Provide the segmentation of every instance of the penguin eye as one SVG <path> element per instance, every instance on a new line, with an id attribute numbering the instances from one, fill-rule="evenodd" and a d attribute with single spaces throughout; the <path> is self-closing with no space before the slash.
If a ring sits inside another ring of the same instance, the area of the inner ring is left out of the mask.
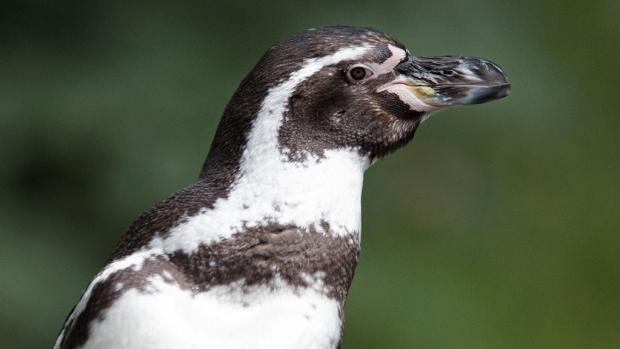
<path id="1" fill-rule="evenodd" d="M 350 79 L 354 81 L 360 81 L 371 76 L 373 74 L 371 70 L 367 67 L 363 65 L 359 64 L 352 66 L 348 68 L 347 74 Z"/>

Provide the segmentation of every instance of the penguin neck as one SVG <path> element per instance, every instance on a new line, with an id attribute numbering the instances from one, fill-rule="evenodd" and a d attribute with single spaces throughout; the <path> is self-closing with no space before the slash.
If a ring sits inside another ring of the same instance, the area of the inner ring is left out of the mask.
<path id="1" fill-rule="evenodd" d="M 329 227 L 330 232 L 336 234 L 359 233 L 361 222 L 361 200 L 364 172 L 370 164 L 369 158 L 355 149 L 348 148 L 336 149 L 325 149 L 320 156 L 307 152 L 295 157 L 298 161 L 291 160 L 288 150 L 278 142 L 278 130 L 281 124 L 272 118 L 259 124 L 255 123 L 247 136 L 236 164 L 211 162 L 205 169 L 203 179 L 214 188 L 226 188 L 214 202 L 211 210 L 233 215 L 250 227 L 265 224 L 273 224 L 306 228 Z"/>
<path id="2" fill-rule="evenodd" d="M 201 245 L 207 245 L 253 231 L 267 229 L 271 227 L 296 228 L 303 233 L 317 232 L 335 237 L 347 237 L 359 243 L 361 227 L 361 200 L 364 171 L 371 162 L 355 149 L 341 149 L 325 150 L 322 157 L 308 155 L 303 162 L 291 161 L 276 148 L 262 147 L 251 147 L 252 142 L 248 140 L 247 146 L 240 159 L 236 173 L 224 176 L 234 178 L 224 192 L 215 199 L 212 204 L 173 228 L 164 239 L 154 239 L 150 246 L 161 248 L 166 252 L 181 251 L 192 254 Z M 221 169 L 207 168 L 202 182 L 207 186 L 206 192 L 212 192 L 211 188 L 218 186 L 216 174 L 222 173 Z"/>

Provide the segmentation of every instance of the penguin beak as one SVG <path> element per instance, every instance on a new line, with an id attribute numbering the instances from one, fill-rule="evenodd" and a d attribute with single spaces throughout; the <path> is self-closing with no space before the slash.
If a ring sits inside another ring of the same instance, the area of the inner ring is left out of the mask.
<path id="1" fill-rule="evenodd" d="M 431 57 L 414 57 L 410 55 L 395 67 L 396 79 L 390 83 L 383 86 L 380 90 L 389 90 L 396 93 L 402 98 L 406 99 L 414 109 L 422 111 L 432 111 L 455 105 L 477 104 L 491 101 L 507 96 L 511 86 L 501 68 L 495 64 L 487 60 L 475 58 L 447 56 Z"/>

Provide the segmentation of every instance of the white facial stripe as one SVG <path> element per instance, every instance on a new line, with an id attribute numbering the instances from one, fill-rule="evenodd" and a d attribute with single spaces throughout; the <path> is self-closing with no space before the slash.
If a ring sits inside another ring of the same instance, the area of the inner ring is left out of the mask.
<path id="1" fill-rule="evenodd" d="M 281 125 L 283 116 L 288 106 L 288 99 L 294 92 L 297 86 L 302 82 L 324 67 L 330 65 L 346 60 L 358 58 L 370 48 L 366 47 L 355 47 L 351 48 L 342 49 L 332 55 L 316 59 L 309 59 L 300 70 L 292 74 L 290 78 L 284 83 L 269 90 L 268 94 L 264 101 L 250 133 L 246 148 L 241 161 L 241 168 L 243 172 L 252 172 L 257 168 L 265 168 L 260 164 L 263 160 L 264 156 L 255 156 L 264 153 L 268 153 L 275 158 L 281 158 L 278 140 L 278 130 Z"/>

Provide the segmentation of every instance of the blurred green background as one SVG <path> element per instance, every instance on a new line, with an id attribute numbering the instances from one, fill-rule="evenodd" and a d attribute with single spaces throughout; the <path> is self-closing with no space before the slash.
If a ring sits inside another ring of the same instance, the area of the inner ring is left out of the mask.
<path id="1" fill-rule="evenodd" d="M 419 55 L 458 54 L 486 57 L 502 65 L 514 85 L 511 96 L 496 103 L 444 110 L 422 126 L 412 144 L 368 170 L 363 201 L 363 251 L 347 307 L 345 348 L 620 348 L 620 118 L 619 112 L 620 1 L 430 1 L 394 0 L 370 1 L 247 2 L 235 0 L 217 2 L 29 1 L 1 1 L 0 6 L 0 260 L 0 335 L 4 348 L 50 348 L 65 317 L 126 228 L 142 210 L 195 180 L 224 106 L 241 79 L 275 40 L 306 28 L 332 24 L 369 25 L 391 34 Z"/>

